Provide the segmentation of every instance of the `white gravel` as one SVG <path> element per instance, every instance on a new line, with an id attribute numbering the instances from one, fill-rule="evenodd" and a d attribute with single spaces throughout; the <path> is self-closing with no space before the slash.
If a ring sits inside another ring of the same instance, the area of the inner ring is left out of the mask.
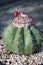
<path id="1" fill-rule="evenodd" d="M 1 38 L 0 43 L 0 60 L 3 64 L 10 65 L 41 65 L 42 64 L 43 65 L 42 62 L 43 64 L 43 51 L 39 52 L 40 53 L 33 54 L 26 56 L 28 55 L 18 55 L 14 53 L 9 52 L 6 48 L 6 47 L 3 42 Z"/>

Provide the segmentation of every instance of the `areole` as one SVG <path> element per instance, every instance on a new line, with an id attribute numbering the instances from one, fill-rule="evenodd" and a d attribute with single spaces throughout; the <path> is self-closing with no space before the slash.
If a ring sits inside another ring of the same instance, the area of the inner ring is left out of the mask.
<path id="1" fill-rule="evenodd" d="M 19 28 L 26 26 L 26 27 L 32 25 L 33 21 L 34 18 L 32 16 L 28 17 L 28 15 L 22 14 L 16 17 L 14 17 L 13 22 L 13 24 L 17 27 L 21 27 Z"/>

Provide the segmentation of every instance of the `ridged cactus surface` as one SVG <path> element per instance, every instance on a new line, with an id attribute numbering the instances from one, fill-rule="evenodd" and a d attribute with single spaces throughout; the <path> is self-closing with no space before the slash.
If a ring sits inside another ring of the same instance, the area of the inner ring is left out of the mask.
<path id="1" fill-rule="evenodd" d="M 8 25 L 8 26 L 4 31 L 2 35 L 2 38 L 6 46 L 10 52 L 14 52 L 18 54 L 28 54 L 39 51 L 39 50 L 41 46 L 41 37 L 39 31 L 33 26 L 28 26 L 30 27 L 26 26 L 28 27 L 24 26 L 25 27 L 21 28 L 14 26 L 15 25 L 11 23 L 11 24 Z"/>

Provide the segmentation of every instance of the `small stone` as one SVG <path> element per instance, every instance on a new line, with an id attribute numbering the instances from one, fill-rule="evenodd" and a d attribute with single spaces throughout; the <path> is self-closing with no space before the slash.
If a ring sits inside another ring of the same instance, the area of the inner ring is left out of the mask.
<path id="1" fill-rule="evenodd" d="M 13 61 L 9 61 L 9 64 L 13 63 L 11 62 Z"/>
<path id="2" fill-rule="evenodd" d="M 34 62 L 32 65 L 36 65 Z"/>

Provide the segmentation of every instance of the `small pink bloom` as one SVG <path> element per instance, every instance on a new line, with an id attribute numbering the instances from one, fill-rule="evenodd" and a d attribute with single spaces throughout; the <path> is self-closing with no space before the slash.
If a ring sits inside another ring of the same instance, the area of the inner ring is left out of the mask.
<path id="1" fill-rule="evenodd" d="M 20 14 L 24 14 L 24 11 L 20 11 Z"/>

